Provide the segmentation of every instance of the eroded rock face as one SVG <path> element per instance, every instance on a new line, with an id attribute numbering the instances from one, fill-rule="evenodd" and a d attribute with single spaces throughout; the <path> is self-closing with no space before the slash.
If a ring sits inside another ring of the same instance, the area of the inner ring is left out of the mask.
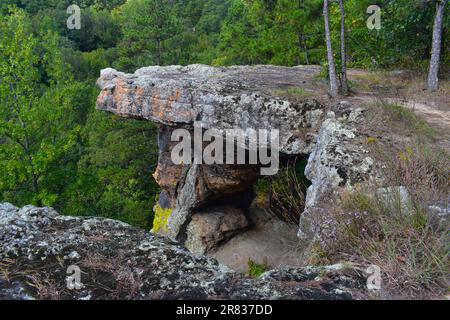
<path id="1" fill-rule="evenodd" d="M 220 206 L 218 207 L 213 207 L 207 210 L 192 216 L 192 220 L 187 228 L 187 238 L 185 242 L 185 247 L 192 252 L 198 254 L 204 254 L 219 246 L 223 242 L 229 239 L 247 227 L 248 227 L 249 223 L 243 211 L 242 210 L 232 206 Z"/>
<path id="2" fill-rule="evenodd" d="M 310 239 L 316 235 L 321 220 L 317 215 L 326 214 L 322 209 L 325 200 L 331 201 L 340 187 L 350 189 L 357 184 L 374 178 L 373 166 L 374 162 L 365 146 L 363 138 L 359 136 L 356 125 L 364 121 L 364 109 L 358 108 L 354 109 L 346 103 L 339 103 L 327 115 L 319 131 L 316 143 L 309 158 L 305 174 L 312 184 L 307 191 L 305 209 L 300 222 L 299 237 Z"/>
<path id="3" fill-rule="evenodd" d="M 162 190 L 159 206 L 172 211 L 163 234 L 174 240 L 184 242 L 187 238 L 187 232 L 193 213 L 208 212 L 210 206 L 216 205 L 217 201 L 229 197 L 237 197 L 251 187 L 260 176 L 260 165 L 233 165 L 173 164 L 170 155 L 175 143 L 170 140 L 174 130 L 181 128 L 193 132 L 195 123 L 204 130 L 213 129 L 223 134 L 227 129 L 242 129 L 246 140 L 237 146 L 249 150 L 250 129 L 279 130 L 279 147 L 274 152 L 282 157 L 293 156 L 310 157 L 307 175 L 313 184 L 308 191 L 306 211 L 301 222 L 300 235 L 310 238 L 314 235 L 314 224 L 316 208 L 320 209 L 320 202 L 337 188 L 350 186 L 370 177 L 373 161 L 366 155 L 354 126 L 364 119 L 364 111 L 343 103 L 329 109 L 313 99 L 298 99 L 288 98 L 282 93 L 291 88 L 301 88 L 304 84 L 304 70 L 299 67 L 249 66 L 218 68 L 201 65 L 190 66 L 150 67 L 138 70 L 133 74 L 127 74 L 111 69 L 103 69 L 98 84 L 101 89 L 96 108 L 123 116 L 149 120 L 158 124 L 160 153 L 158 167 L 154 175 Z M 191 231 L 204 229 L 191 227 Z M 260 140 L 255 148 L 261 148 Z"/>
<path id="4" fill-rule="evenodd" d="M 365 275 L 357 268 L 351 268 L 340 265 L 320 268 L 290 268 L 270 271 L 258 279 L 250 279 L 231 271 L 211 258 L 193 255 L 177 244 L 160 238 L 120 222 L 107 219 L 67 217 L 58 215 L 53 209 L 28 206 L 20 209 L 8 204 L 0 204 L 0 262 L 3 272 L 0 276 L 0 299 L 78 299 L 82 300 L 99 299 L 349 299 L 356 298 L 365 293 Z M 80 288 L 72 290 L 67 287 L 67 283 L 72 283 L 68 267 L 78 267 L 81 271 Z M 8 278 L 2 278 L 2 274 L 7 274 Z"/>

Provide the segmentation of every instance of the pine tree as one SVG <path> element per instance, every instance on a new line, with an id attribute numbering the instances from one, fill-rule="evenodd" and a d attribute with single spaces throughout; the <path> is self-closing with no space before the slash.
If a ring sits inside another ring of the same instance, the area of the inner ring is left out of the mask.
<path id="1" fill-rule="evenodd" d="M 329 0 L 324 0 L 323 7 L 323 13 L 325 25 L 325 33 L 326 39 L 327 53 L 329 73 L 329 92 L 332 97 L 336 97 L 338 94 L 338 90 L 336 72 L 332 43 L 330 26 L 329 11 Z"/>
<path id="2" fill-rule="evenodd" d="M 445 10 L 445 6 L 448 1 L 446 0 L 438 0 L 436 6 L 436 12 L 433 30 L 432 55 L 431 55 L 429 71 L 428 80 L 428 89 L 431 91 L 437 91 L 439 86 L 439 81 L 438 76 L 440 65 L 440 61 L 442 42 L 442 37 L 443 23 Z"/>
<path id="3" fill-rule="evenodd" d="M 341 65 L 342 69 L 341 74 L 341 90 L 343 95 L 347 95 L 348 93 L 347 67 L 347 60 L 346 37 L 346 33 L 345 20 L 346 16 L 344 0 L 339 0 L 339 3 L 341 15 Z"/>

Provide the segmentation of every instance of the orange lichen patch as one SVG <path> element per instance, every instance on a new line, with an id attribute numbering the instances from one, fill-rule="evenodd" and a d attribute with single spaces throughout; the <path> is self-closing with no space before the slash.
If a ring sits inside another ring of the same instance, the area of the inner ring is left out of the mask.
<path id="1" fill-rule="evenodd" d="M 107 99 L 110 95 L 110 94 L 109 90 L 102 90 L 97 99 L 97 106 L 98 106 L 104 109 L 106 107 Z"/>
<path id="2" fill-rule="evenodd" d="M 152 96 L 151 104 L 152 108 L 152 113 L 156 118 L 163 119 L 165 118 L 165 114 L 168 112 L 170 112 L 163 103 L 159 94 L 154 94 L 156 95 Z"/>
<path id="3" fill-rule="evenodd" d="M 97 100 L 97 104 L 99 108 L 104 110 L 115 109 L 117 113 L 126 116 L 150 117 L 163 121 L 176 122 L 180 120 L 188 121 L 193 118 L 193 111 L 185 107 L 180 102 L 183 96 L 183 91 L 179 88 L 171 88 L 167 90 L 170 92 L 159 92 L 153 88 L 151 92 L 144 86 L 133 85 L 124 79 L 120 78 L 115 78 L 112 83 L 113 87 L 103 89 Z M 142 107 L 146 107 L 146 113 L 150 108 L 150 114 L 142 114 Z"/>
<path id="4" fill-rule="evenodd" d="M 176 89 L 174 94 L 169 96 L 165 99 L 161 98 L 161 94 L 154 94 L 151 99 L 152 115 L 156 118 L 167 121 L 175 121 L 175 117 L 179 119 L 193 119 L 193 114 L 192 110 L 188 110 L 181 108 L 174 108 L 174 103 L 179 102 L 182 95 L 182 92 L 178 89 Z"/>
<path id="5" fill-rule="evenodd" d="M 135 101 L 134 103 L 135 105 L 140 107 L 143 105 L 145 94 L 145 90 L 143 87 L 139 87 L 139 86 L 135 88 L 134 101 Z"/>
<path id="6" fill-rule="evenodd" d="M 127 84 L 124 80 L 120 79 L 117 79 L 115 85 L 116 83 L 116 86 L 113 95 L 116 102 L 116 105 L 120 108 L 118 109 L 124 108 L 129 109 L 130 106 L 129 99 L 130 94 L 134 92 L 134 89 L 132 89 L 128 88 Z"/>
<path id="7" fill-rule="evenodd" d="M 137 86 L 135 89 L 136 98 L 137 97 L 143 97 L 145 93 L 145 89 L 142 87 Z"/>
<path id="8" fill-rule="evenodd" d="M 179 89 L 177 87 L 175 94 L 176 95 L 172 95 L 168 97 L 167 106 L 169 108 L 171 108 L 173 103 L 173 102 L 177 102 L 179 99 L 181 95 L 181 93 Z"/>

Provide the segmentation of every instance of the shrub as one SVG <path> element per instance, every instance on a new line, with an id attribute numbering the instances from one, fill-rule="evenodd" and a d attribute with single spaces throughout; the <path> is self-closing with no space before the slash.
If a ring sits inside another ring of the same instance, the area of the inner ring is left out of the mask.
<path id="1" fill-rule="evenodd" d="M 307 161 L 299 161 L 295 160 L 288 163 L 288 165 L 284 168 L 273 178 L 260 180 L 255 186 L 256 199 L 255 200 L 257 205 L 268 210 L 284 221 L 298 225 L 301 214 L 304 210 L 305 206 L 305 195 L 310 183 L 305 176 L 304 172 Z"/>
<path id="2" fill-rule="evenodd" d="M 249 259 L 248 262 L 248 272 L 249 276 L 253 278 L 257 278 L 267 271 L 267 266 L 262 264 L 259 264 L 251 259 Z"/>

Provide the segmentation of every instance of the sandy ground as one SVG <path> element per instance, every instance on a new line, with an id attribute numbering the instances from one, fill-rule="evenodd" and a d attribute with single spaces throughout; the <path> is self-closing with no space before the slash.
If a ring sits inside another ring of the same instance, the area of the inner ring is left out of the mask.
<path id="1" fill-rule="evenodd" d="M 259 264 L 265 265 L 269 269 L 279 268 L 284 266 L 299 267 L 303 266 L 302 251 L 301 242 L 297 236 L 298 226 L 284 222 L 273 216 L 263 209 L 254 207 L 250 211 L 249 216 L 252 226 L 249 230 L 236 236 L 226 243 L 221 246 L 217 251 L 212 254 L 219 262 L 238 272 L 245 273 L 248 271 L 248 263 L 249 259 Z"/>

